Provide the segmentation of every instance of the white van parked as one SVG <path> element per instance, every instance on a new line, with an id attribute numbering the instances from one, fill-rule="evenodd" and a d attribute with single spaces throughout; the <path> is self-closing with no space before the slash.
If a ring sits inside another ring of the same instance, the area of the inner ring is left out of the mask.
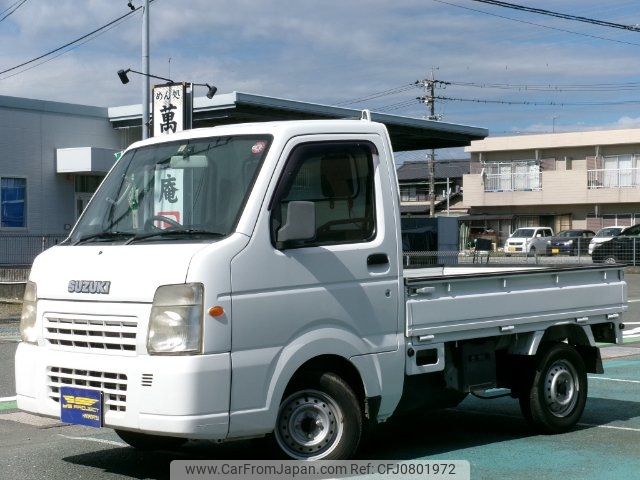
<path id="1" fill-rule="evenodd" d="M 553 230 L 548 227 L 528 227 L 524 228 L 519 228 L 511 234 L 504 244 L 504 251 L 506 254 L 517 253 L 526 253 L 531 255 L 540 254 L 544 255 L 546 253 L 547 239 L 553 236 Z"/>

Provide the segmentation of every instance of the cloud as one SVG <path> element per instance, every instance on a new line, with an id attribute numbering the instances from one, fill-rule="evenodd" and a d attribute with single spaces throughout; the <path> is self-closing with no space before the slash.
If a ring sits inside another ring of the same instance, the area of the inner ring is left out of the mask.
<path id="1" fill-rule="evenodd" d="M 179 80 L 215 83 L 221 93 L 236 90 L 330 104 L 352 99 L 424 78 L 433 65 L 438 79 L 462 82 L 568 84 L 635 81 L 633 69 L 638 48 L 542 29 L 425 0 L 332 0 L 318 1 L 252 0 L 155 0 L 151 8 L 151 72 Z M 48 63 L 11 78 L 0 80 L 0 94 L 106 106 L 140 102 L 140 79 L 133 76 L 130 85 L 120 85 L 115 73 L 119 68 L 140 68 L 141 19 L 138 13 L 100 37 Z M 0 70 L 56 47 L 91 30 L 128 11 L 125 0 L 57 0 L 53 2 L 28 2 L 2 24 L 0 42 L 11 47 L 4 50 Z M 556 127 L 584 124 L 584 128 L 617 123 L 627 116 L 633 125 L 635 105 L 590 108 L 509 106 L 437 100 L 436 108 L 446 121 L 488 127 L 493 133 L 548 127 L 553 116 L 559 116 Z M 451 86 L 438 92 L 439 96 L 475 99 L 545 101 L 601 101 L 624 100 L 634 96 L 634 91 L 614 91 L 569 93 L 519 91 Z M 562 10 L 587 16 L 626 20 L 635 13 L 628 2 L 605 2 L 567 0 L 562 3 Z M 564 28 L 640 42 L 634 35 L 478 5 L 479 9 Z M 355 105 L 372 109 L 404 101 L 408 105 L 392 113 L 420 116 L 427 110 L 415 99 L 423 92 L 413 89 Z M 541 0 L 535 6 L 559 10 L 557 2 Z M 450 1 L 468 6 L 469 2 Z"/>

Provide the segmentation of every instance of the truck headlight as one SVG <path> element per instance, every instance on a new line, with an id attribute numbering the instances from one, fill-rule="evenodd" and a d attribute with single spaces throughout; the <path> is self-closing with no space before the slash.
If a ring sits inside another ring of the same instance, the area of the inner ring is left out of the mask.
<path id="1" fill-rule="evenodd" d="M 37 332 L 35 327 L 36 321 L 36 309 L 37 293 L 36 284 L 30 281 L 26 282 L 20 324 L 20 328 L 21 340 L 26 343 L 36 344 L 37 340 Z"/>
<path id="2" fill-rule="evenodd" d="M 156 290 L 150 315 L 147 343 L 147 350 L 149 354 L 194 354 L 201 353 L 202 349 L 203 290 L 203 285 L 198 283 L 159 286 Z"/>
<path id="3" fill-rule="evenodd" d="M 569 246 L 573 244 L 573 240 L 568 240 L 570 241 L 566 241 L 564 244 L 565 246 Z"/>

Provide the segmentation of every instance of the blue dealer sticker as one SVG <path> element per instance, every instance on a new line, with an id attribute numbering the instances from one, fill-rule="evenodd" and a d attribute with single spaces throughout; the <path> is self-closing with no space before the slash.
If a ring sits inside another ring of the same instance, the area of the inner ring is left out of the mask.
<path id="1" fill-rule="evenodd" d="M 103 424 L 102 395 L 101 391 L 69 387 L 62 387 L 60 391 L 61 421 L 66 423 L 77 424 L 100 428 Z"/>

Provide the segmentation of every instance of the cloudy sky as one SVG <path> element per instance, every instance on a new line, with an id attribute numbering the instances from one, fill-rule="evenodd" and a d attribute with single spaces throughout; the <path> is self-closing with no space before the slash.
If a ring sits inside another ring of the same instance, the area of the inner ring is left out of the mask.
<path id="1" fill-rule="evenodd" d="M 434 66 L 436 79 L 454 83 L 436 95 L 467 100 L 511 102 L 535 102 L 548 105 L 527 105 L 438 100 L 436 110 L 447 121 L 489 128 L 493 135 L 517 132 L 565 131 L 582 129 L 640 127 L 640 103 L 624 103 L 640 99 L 640 32 L 606 28 L 486 5 L 472 0 L 191 0 L 155 0 L 151 7 L 151 73 L 179 80 L 214 83 L 222 94 L 233 90 L 329 104 L 345 103 L 351 106 L 420 117 L 427 111 L 415 98 L 423 92 L 410 84 L 429 75 Z M 120 84 L 115 72 L 121 68 L 140 69 L 141 41 L 141 16 L 139 11 L 103 33 L 49 61 L 0 74 L 0 94 L 105 106 L 138 103 L 141 92 L 140 76 L 127 85 Z M 0 23 L 0 72 L 54 49 L 128 13 L 127 0 L 28 0 Z M 513 0 L 521 4 L 630 25 L 640 24 L 638 1 L 600 0 Z M 0 19 L 20 1 L 0 0 Z M 384 91 L 394 92 L 354 104 L 349 101 Z M 571 103 L 614 103 L 618 105 L 565 105 Z M 538 85 L 536 89 L 511 87 L 519 85 Z M 540 88 L 545 85 L 562 86 L 554 89 Z"/>

